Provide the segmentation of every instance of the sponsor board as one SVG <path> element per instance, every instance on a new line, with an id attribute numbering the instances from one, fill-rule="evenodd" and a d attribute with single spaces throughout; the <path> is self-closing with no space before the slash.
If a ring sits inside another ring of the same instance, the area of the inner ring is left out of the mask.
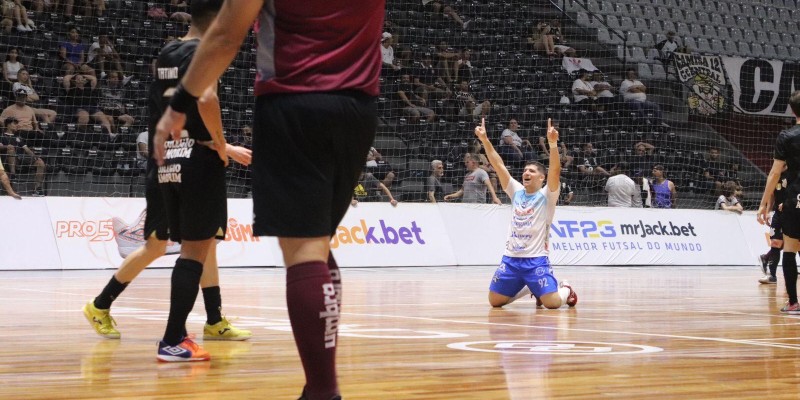
<path id="1" fill-rule="evenodd" d="M 427 204 L 400 203 L 396 208 L 387 203 L 360 203 L 355 208 L 351 206 L 330 242 L 338 264 L 348 266 L 371 266 L 456 265 L 456 261 L 443 219 L 437 207 Z"/>
<path id="2" fill-rule="evenodd" d="M 550 258 L 555 265 L 753 265 L 756 255 L 763 253 L 768 246 L 767 227 L 756 224 L 754 211 L 740 215 L 724 211 L 633 209 L 594 207 L 558 207 L 549 230 Z M 341 267 L 388 266 L 497 265 L 502 256 L 511 217 L 510 206 L 459 204 L 401 204 L 394 208 L 387 203 L 361 203 L 350 209 L 331 240 L 334 253 Z M 138 247 L 137 240 L 142 240 L 140 225 L 145 199 L 109 198 L 49 198 L 16 200 L 0 196 L 0 204 L 5 212 L 4 225 L 11 228 L 0 230 L 0 269 L 106 269 L 118 267 L 124 254 L 120 241 L 130 239 L 129 252 Z M 250 199 L 230 199 L 226 238 L 217 245 L 219 266 L 283 266 L 282 255 L 275 238 L 254 236 L 252 228 L 252 204 Z M 177 255 L 173 254 L 159 259 L 154 266 L 171 267 Z M 177 254 L 177 246 L 168 251 Z"/>
<path id="3" fill-rule="evenodd" d="M 61 268 L 68 269 L 101 268 L 117 268 L 125 257 L 144 243 L 143 231 L 145 200 L 138 198 L 61 198 L 53 197 L 47 199 L 52 225 L 52 229 L 61 258 Z M 249 201 L 233 199 L 228 204 L 228 224 L 225 238 L 216 246 L 219 266 L 266 266 L 275 265 L 274 248 L 278 245 L 271 246 L 268 239 L 255 237 L 252 230 L 252 208 Z M 152 265 L 158 267 L 172 267 L 180 251 L 180 244 L 168 242 L 167 256 L 159 258 Z"/>

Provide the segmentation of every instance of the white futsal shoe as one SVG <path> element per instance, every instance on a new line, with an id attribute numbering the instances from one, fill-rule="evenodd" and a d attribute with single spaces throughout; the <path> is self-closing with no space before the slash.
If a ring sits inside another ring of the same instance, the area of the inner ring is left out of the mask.
<path id="1" fill-rule="evenodd" d="M 121 257 L 125 258 L 138 248 L 145 244 L 144 231 L 144 224 L 146 216 L 146 210 L 143 210 L 135 222 L 131 226 L 121 219 L 116 217 L 112 218 L 112 225 L 115 235 L 115 239 L 118 246 L 118 250 Z M 180 244 L 168 241 L 166 250 L 166 254 L 180 254 Z"/>

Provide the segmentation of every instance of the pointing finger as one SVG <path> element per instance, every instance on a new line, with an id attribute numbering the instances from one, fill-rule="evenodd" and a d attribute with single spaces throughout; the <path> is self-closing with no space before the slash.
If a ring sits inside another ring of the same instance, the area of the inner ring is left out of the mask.
<path id="1" fill-rule="evenodd" d="M 548 118 L 547 120 L 547 124 L 548 132 L 552 127 L 552 125 L 551 118 Z"/>

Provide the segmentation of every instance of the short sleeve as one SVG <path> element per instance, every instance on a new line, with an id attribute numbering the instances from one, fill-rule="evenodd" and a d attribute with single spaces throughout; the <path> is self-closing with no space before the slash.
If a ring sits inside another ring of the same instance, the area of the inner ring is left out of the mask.
<path id="1" fill-rule="evenodd" d="M 517 191 L 524 190 L 524 187 L 520 182 L 513 178 L 510 178 L 509 182 L 508 183 L 505 188 L 503 188 L 506 194 L 512 199 L 514 198 L 514 195 Z"/>
<path id="2" fill-rule="evenodd" d="M 776 141 L 775 147 L 774 154 L 773 158 L 782 161 L 786 161 L 787 138 L 783 131 L 778 137 Z"/>

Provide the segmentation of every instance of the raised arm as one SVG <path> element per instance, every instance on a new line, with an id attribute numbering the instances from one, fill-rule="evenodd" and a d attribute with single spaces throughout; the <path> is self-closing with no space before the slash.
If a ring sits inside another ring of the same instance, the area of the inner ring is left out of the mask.
<path id="1" fill-rule="evenodd" d="M 547 135 L 548 145 L 550 150 L 549 155 L 549 167 L 547 175 L 547 183 L 548 189 L 552 192 L 558 191 L 560 188 L 560 180 L 561 166 L 558 145 L 559 133 L 557 129 L 552 126 L 552 122 L 550 118 L 548 118 L 547 127 Z"/>
<path id="2" fill-rule="evenodd" d="M 475 134 L 482 144 L 485 150 L 488 161 L 493 167 L 497 175 L 500 184 L 502 188 L 506 188 L 511 178 L 510 174 L 503 162 L 502 159 L 493 146 L 486 133 L 485 124 L 485 119 L 482 117 L 481 125 L 475 127 Z M 496 198 L 493 188 L 489 188 L 493 194 L 493 198 Z"/>
<path id="3" fill-rule="evenodd" d="M 770 208 L 773 202 L 773 192 L 780 178 L 781 172 L 786 164 L 784 160 L 773 159 L 773 164 L 769 173 L 765 187 L 757 214 L 757 221 L 763 225 L 769 222 L 768 213 L 769 215 Z"/>

